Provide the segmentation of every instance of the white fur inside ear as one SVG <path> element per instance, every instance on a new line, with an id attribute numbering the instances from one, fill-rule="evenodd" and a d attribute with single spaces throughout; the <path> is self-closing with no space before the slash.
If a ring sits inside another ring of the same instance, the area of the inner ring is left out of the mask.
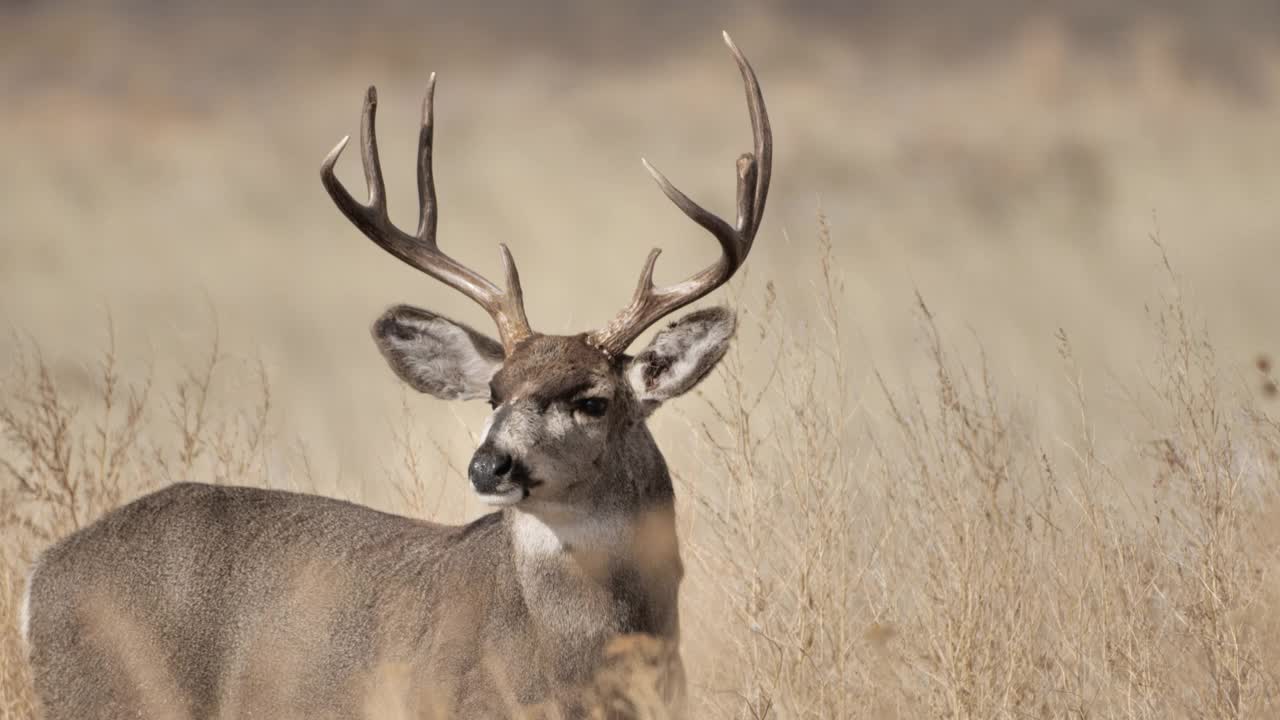
<path id="1" fill-rule="evenodd" d="M 724 355 L 735 329 L 735 323 L 731 314 L 724 312 L 705 318 L 694 317 L 683 319 L 655 337 L 647 349 L 628 367 L 627 378 L 641 402 L 659 403 L 687 392 L 706 376 Z"/>
<path id="2" fill-rule="evenodd" d="M 634 389 L 638 398 L 643 401 L 649 399 L 649 392 L 645 389 L 646 383 L 644 376 L 646 366 L 638 362 L 633 362 L 627 372 L 628 382 Z"/>
<path id="3" fill-rule="evenodd" d="M 390 326 L 378 339 L 388 360 L 399 375 L 418 390 L 448 399 L 483 399 L 489 396 L 488 384 L 501 365 L 501 360 L 485 353 L 465 329 L 444 318 L 417 316 L 403 312 L 393 318 L 394 326 Z"/>

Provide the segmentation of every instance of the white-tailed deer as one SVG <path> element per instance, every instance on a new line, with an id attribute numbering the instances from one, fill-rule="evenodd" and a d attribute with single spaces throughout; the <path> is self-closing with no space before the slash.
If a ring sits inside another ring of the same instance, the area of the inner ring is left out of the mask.
<path id="1" fill-rule="evenodd" d="M 333 174 L 346 138 L 323 160 L 321 182 L 343 214 L 382 249 L 481 304 L 497 324 L 499 341 L 430 311 L 394 306 L 373 324 L 373 337 L 394 372 L 415 389 L 442 399 L 483 399 L 494 407 L 469 466 L 469 479 L 482 501 L 501 509 L 459 528 L 432 524 L 322 497 L 250 488 L 186 484 L 172 486 L 119 508 L 46 550 L 30 575 L 24 621 L 37 692 L 50 720 L 105 718 L 238 718 L 489 717 L 541 712 L 569 718 L 584 712 L 579 692 L 599 671 L 611 640 L 630 635 L 656 637 L 663 661 L 657 682 L 673 708 L 683 694 L 677 595 L 682 573 L 675 526 L 672 482 L 645 420 L 660 404 L 693 388 L 722 358 L 735 328 L 734 314 L 722 307 L 695 311 L 662 330 L 638 356 L 625 351 L 646 328 L 727 282 L 749 254 L 765 208 L 771 169 L 771 129 L 756 77 L 746 59 L 725 34 L 744 81 L 755 147 L 737 160 L 737 219 L 732 225 L 693 202 L 645 163 L 669 199 L 720 242 L 717 262 L 676 285 L 657 289 L 651 281 L 658 250 L 647 256 L 632 303 L 603 329 L 568 337 L 534 333 L 526 319 L 517 269 L 505 245 L 500 246 L 506 277 L 505 290 L 443 253 L 436 242 L 437 208 L 432 168 L 434 75 L 426 91 L 418 149 L 419 226 L 411 235 L 390 223 L 375 136 L 376 94 L 370 87 L 363 107 L 362 156 L 370 202 L 358 203 Z"/>

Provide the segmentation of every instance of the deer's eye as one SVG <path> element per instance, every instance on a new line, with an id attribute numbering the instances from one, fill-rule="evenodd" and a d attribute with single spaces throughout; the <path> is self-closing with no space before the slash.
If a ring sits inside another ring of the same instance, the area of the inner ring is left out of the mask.
<path id="1" fill-rule="evenodd" d="M 608 399 L 599 397 L 589 397 L 578 400 L 574 403 L 575 410 L 591 417 L 601 417 L 607 412 L 608 406 Z"/>

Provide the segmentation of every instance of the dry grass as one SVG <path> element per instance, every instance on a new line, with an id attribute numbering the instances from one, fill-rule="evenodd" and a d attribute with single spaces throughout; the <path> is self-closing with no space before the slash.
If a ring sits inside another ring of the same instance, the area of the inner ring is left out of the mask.
<path id="1" fill-rule="evenodd" d="M 976 364 L 959 359 L 925 299 L 917 300 L 922 347 L 935 374 L 921 385 L 877 374 L 884 411 L 854 405 L 841 339 L 849 319 L 825 221 L 820 225 L 814 297 L 822 324 L 801 332 L 785 324 L 789 305 L 771 284 L 740 283 L 738 300 L 746 317 L 740 339 L 719 373 L 723 382 L 703 395 L 707 412 L 688 412 L 698 470 L 679 469 L 690 572 L 684 596 L 693 717 L 1075 718 L 1271 717 L 1280 705 L 1280 578 L 1280 503 L 1280 435 L 1267 360 L 1245 384 L 1221 372 L 1211 341 L 1182 298 L 1180 280 L 1164 258 L 1168 295 L 1150 307 L 1154 346 L 1146 385 L 1117 388 L 1110 401 L 1126 405 L 1136 420 L 1122 452 L 1100 450 L 1093 422 L 1097 400 L 1081 383 L 1070 338 L 1060 330 L 1061 392 L 1075 399 L 1079 423 L 1070 435 L 1045 434 L 1026 405 L 1004 397 L 979 345 Z M 13 620 L 20 575 L 29 551 L 171 475 L 174 468 L 213 480 L 270 484 L 260 459 L 269 440 L 265 389 L 257 410 L 213 412 L 218 353 L 163 398 L 147 385 L 121 388 L 109 347 L 100 366 L 99 400 L 90 411 L 67 406 L 39 353 L 28 353 L 0 407 L 0 422 L 12 447 L 4 457 L 8 554 L 0 578 L 4 586 L 0 718 L 28 717 L 32 703 Z M 595 691 L 603 704 L 648 718 L 663 649 L 638 642 L 616 651 Z M 406 444 L 400 481 L 406 512 L 422 509 L 421 452 Z"/>
<path id="2" fill-rule="evenodd" d="M 738 342 L 714 382 L 653 422 L 677 478 L 687 577 L 682 593 L 691 718 L 1268 718 L 1280 703 L 1280 406 L 1276 405 L 1274 284 L 1280 177 L 1265 150 L 1279 146 L 1280 54 L 1264 43 L 1229 48 L 1239 82 L 1208 76 L 1193 61 L 1202 35 L 1176 23 L 1135 22 L 1100 56 L 1049 17 L 1014 25 L 980 53 L 916 52 L 927 31 L 847 43 L 838 24 L 819 35 L 761 11 L 727 22 L 761 74 L 778 134 L 778 171 L 766 226 L 733 301 L 744 315 Z M 621 306 L 648 247 L 667 246 L 659 272 L 674 276 L 709 257 L 710 247 L 647 183 L 634 158 L 644 152 L 698 197 L 728 203 L 727 167 L 746 139 L 734 71 L 709 31 L 669 48 L 641 24 L 625 42 L 626 63 L 584 63 L 546 32 L 499 55 L 474 50 L 487 25 L 382 23 L 246 26 L 214 14 L 178 28 L 106 13 L 31 13 L 0 27 L 1 108 L 0 322 L 22 331 L 0 338 L 0 720 L 32 717 L 32 697 L 14 622 L 23 573 L 38 548 L 148 488 L 187 478 L 315 491 L 454 522 L 479 512 L 459 478 L 483 409 L 406 401 L 368 344 L 363 329 L 385 304 L 408 299 L 476 321 L 480 314 L 361 244 L 313 182 L 320 156 L 355 125 L 362 86 L 376 80 L 385 99 L 383 146 L 387 157 L 411 155 L 413 107 L 425 71 L 437 68 L 443 241 L 488 272 L 492 239 L 508 239 L 520 262 L 535 327 L 552 332 L 583 329 Z M 604 704 L 643 706 L 661 650 L 638 643 L 612 659 L 595 692 Z M 387 163 L 392 202 L 400 210 L 413 204 L 408 162 Z M 567 28 L 599 59 L 612 39 Z M 816 192 L 835 221 L 810 233 Z M 386 691 L 371 701 L 381 717 L 405 712 Z M 372 687 L 402 687 L 394 667 Z"/>
<path id="3" fill-rule="evenodd" d="M 888 410 L 871 413 L 851 406 L 843 360 L 825 348 L 838 347 L 844 313 L 830 299 L 839 279 L 825 263 L 818 278 L 827 331 L 795 337 L 766 312 L 761 319 L 767 352 L 739 346 L 725 372 L 727 397 L 711 399 L 714 421 L 697 423 L 718 493 L 689 480 L 700 517 L 693 552 L 700 564 L 689 589 L 697 628 L 712 622 L 711 645 L 696 647 L 706 716 L 1019 718 L 1024 717 L 1269 717 L 1277 711 L 1279 697 L 1280 535 L 1277 531 L 1280 433 L 1268 375 L 1241 384 L 1220 368 L 1209 339 L 1176 292 L 1180 282 L 1165 258 L 1165 278 L 1175 291 L 1150 311 L 1155 338 L 1147 385 L 1113 389 L 1135 421 L 1123 451 L 1105 454 L 1096 443 L 1094 399 L 1084 390 L 1067 333 L 1059 331 L 1063 393 L 1076 399 L 1079 423 L 1070 436 L 1044 432 L 1025 403 L 1003 397 L 979 342 L 974 364 L 957 359 L 925 299 L 917 301 L 923 351 L 935 372 L 922 386 L 875 377 Z M 753 361 L 786 367 L 763 392 L 748 365 Z"/>

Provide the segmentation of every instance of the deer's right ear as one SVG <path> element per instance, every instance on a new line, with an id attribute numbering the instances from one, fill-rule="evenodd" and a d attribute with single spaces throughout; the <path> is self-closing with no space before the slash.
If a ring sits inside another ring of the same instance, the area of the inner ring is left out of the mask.
<path id="1" fill-rule="evenodd" d="M 489 382 L 505 360 L 503 349 L 499 343 L 467 326 L 419 308 L 401 305 L 388 309 L 373 325 L 372 336 L 391 368 L 400 378 L 419 391 L 443 399 L 487 399 L 489 395 Z"/>

